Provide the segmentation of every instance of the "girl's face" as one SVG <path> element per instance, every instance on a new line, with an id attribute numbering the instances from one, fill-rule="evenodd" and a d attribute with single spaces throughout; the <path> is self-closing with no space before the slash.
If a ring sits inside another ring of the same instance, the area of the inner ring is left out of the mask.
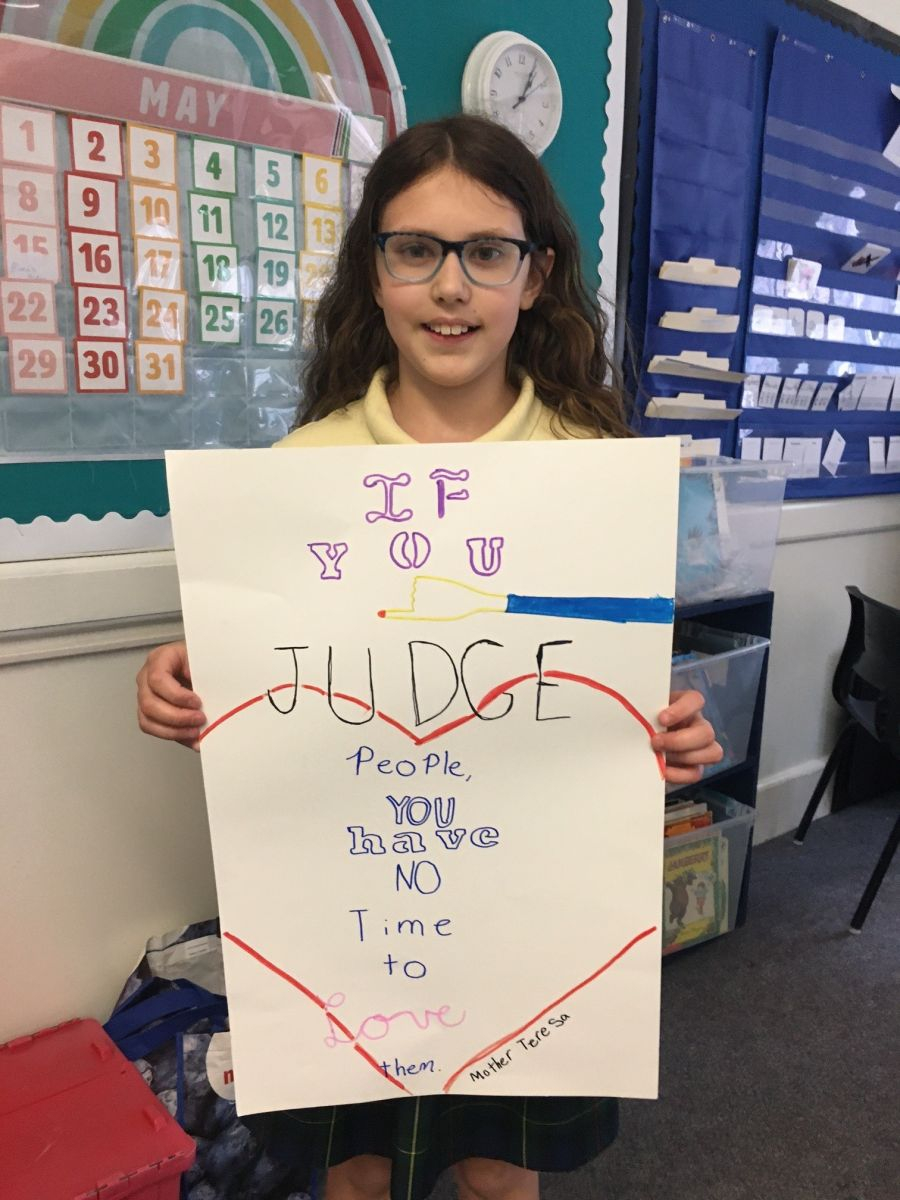
<path id="1" fill-rule="evenodd" d="M 435 277 L 424 284 L 398 281 L 387 272 L 381 252 L 376 250 L 375 300 L 382 309 L 387 330 L 398 350 L 400 387 L 407 383 L 422 391 L 476 387 L 490 398 L 505 388 L 507 348 L 515 330 L 520 311 L 530 308 L 541 290 L 542 280 L 529 255 L 512 283 L 497 287 L 476 286 L 467 280 L 457 254 L 448 254 Z M 509 200 L 449 166 L 443 167 L 406 188 L 386 205 L 380 221 L 380 232 L 416 232 L 456 242 L 485 235 L 526 239 L 520 212 Z M 462 333 L 442 332 L 438 330 L 465 327 Z"/>

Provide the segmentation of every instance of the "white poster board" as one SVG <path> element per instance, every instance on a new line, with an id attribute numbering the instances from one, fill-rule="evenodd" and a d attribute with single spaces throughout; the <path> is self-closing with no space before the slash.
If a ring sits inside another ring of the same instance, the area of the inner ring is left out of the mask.
<path id="1" fill-rule="evenodd" d="M 656 716 L 669 699 L 678 481 L 677 439 L 632 441 L 355 447 L 285 451 L 171 452 L 167 464 L 178 567 L 194 684 L 210 723 L 201 746 L 224 942 L 238 1105 L 240 1113 L 434 1093 L 655 1096 L 657 1092 L 663 801 L 662 764 L 648 743 Z"/>

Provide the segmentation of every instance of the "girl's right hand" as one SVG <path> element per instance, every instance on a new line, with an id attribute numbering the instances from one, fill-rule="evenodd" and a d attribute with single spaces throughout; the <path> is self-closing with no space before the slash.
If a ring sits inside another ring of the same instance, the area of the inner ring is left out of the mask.
<path id="1" fill-rule="evenodd" d="M 186 645 L 183 641 L 160 646 L 151 651 L 137 676 L 138 704 L 138 724 L 143 732 L 163 739 L 176 741 L 193 749 L 198 750 L 198 736 L 206 722 L 200 698 L 191 690 L 191 678 Z"/>

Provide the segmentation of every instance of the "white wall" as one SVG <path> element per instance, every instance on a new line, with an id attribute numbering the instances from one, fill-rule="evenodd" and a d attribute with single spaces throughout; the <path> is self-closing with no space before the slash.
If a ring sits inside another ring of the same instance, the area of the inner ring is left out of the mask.
<path id="1" fill-rule="evenodd" d="M 0 904 L 0 963 L 0 1041 L 79 1014 L 105 1017 L 147 937 L 217 912 L 198 756 L 139 734 L 134 717 L 134 677 L 148 647 L 177 635 L 177 584 L 171 554 L 159 553 L 0 566 Z M 789 505 L 775 562 L 776 609 L 758 813 L 758 838 L 793 829 L 829 748 L 835 717 L 829 682 L 848 621 L 845 585 L 852 582 L 900 606 L 900 496 Z"/>
<path id="2" fill-rule="evenodd" d="M 851 0 L 841 6 L 859 14 L 893 32 L 900 33 L 900 4 L 895 0 Z"/>

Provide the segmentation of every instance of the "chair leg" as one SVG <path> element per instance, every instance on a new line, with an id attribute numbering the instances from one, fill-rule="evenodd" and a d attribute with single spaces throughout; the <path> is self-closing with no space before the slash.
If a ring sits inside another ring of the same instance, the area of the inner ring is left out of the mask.
<path id="1" fill-rule="evenodd" d="M 848 751 L 855 727 L 852 722 L 844 727 L 834 747 L 818 780 L 794 838 L 794 842 L 798 845 L 802 844 L 817 808 L 831 779 L 844 756 Z"/>
<path id="2" fill-rule="evenodd" d="M 900 815 L 897 820 L 881 854 L 850 924 L 851 931 L 859 933 L 865 921 L 872 903 L 878 891 L 900 841 Z"/>

